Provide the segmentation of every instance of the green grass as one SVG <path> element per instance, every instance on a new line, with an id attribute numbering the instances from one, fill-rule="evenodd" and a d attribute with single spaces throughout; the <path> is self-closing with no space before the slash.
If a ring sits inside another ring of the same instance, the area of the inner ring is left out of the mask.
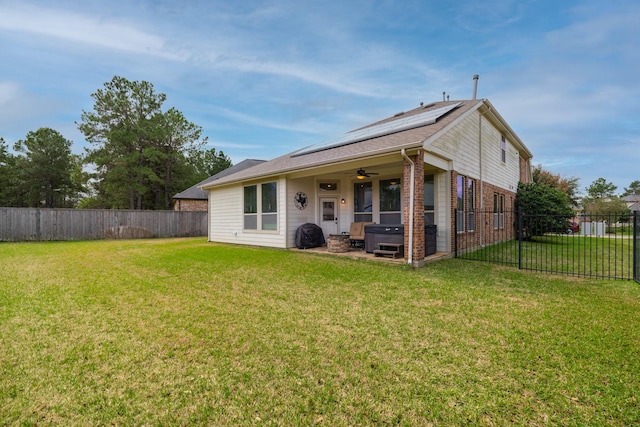
<path id="1" fill-rule="evenodd" d="M 0 244 L 0 424 L 17 425 L 428 425 L 596 425 L 627 426 L 640 424 L 640 286 L 632 282 L 562 278 L 476 262 L 447 260 L 419 269 L 298 252 L 209 244 L 200 239 Z"/>
<path id="2" fill-rule="evenodd" d="M 564 274 L 610 278 L 633 279 L 633 239 L 618 237 L 594 237 L 575 235 L 550 235 L 536 236 L 531 240 L 522 242 L 521 262 L 518 256 L 519 241 L 513 240 L 490 246 L 460 256 L 466 259 L 491 261 L 518 266 L 520 261 L 523 269 L 538 271 L 547 271 Z"/>

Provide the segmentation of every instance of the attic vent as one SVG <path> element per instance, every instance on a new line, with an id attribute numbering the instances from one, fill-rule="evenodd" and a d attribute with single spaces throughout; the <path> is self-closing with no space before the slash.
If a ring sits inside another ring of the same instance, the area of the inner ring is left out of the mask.
<path id="1" fill-rule="evenodd" d="M 401 112 L 394 114 L 393 118 L 394 117 L 397 117 L 403 115 L 404 113 L 405 112 Z"/>
<path id="2" fill-rule="evenodd" d="M 428 104 L 427 104 L 422 107 L 424 108 L 428 108 L 433 106 L 437 103 L 433 102 Z"/>

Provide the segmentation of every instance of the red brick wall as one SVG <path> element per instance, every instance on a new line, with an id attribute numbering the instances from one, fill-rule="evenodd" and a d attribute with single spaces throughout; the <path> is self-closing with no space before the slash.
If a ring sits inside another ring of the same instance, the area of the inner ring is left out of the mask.
<path id="1" fill-rule="evenodd" d="M 474 202 L 477 211 L 474 217 L 475 226 L 473 231 L 468 231 L 468 215 L 465 215 L 465 231 L 461 233 L 457 232 L 455 224 L 455 211 L 457 207 L 457 179 L 458 175 L 457 171 L 452 171 L 450 192 L 451 202 L 451 248 L 455 248 L 456 239 L 458 239 L 458 251 L 479 246 L 481 242 L 486 245 L 515 238 L 515 232 L 514 223 L 515 217 L 512 213 L 515 208 L 515 202 L 516 192 L 507 190 L 485 182 L 481 183 L 476 178 L 475 183 L 476 193 Z M 493 216 L 494 202 L 494 194 L 504 195 L 504 214 L 503 227 L 495 229 Z M 468 189 L 465 185 L 464 196 L 466 200 Z M 482 205 L 479 203 L 482 196 Z"/>
<path id="2" fill-rule="evenodd" d="M 415 163 L 414 172 L 414 205 L 413 228 L 412 262 L 414 266 L 422 266 L 424 262 L 425 252 L 424 229 L 424 153 L 422 149 L 417 154 L 409 157 Z M 410 199 L 411 165 L 406 159 L 403 159 L 403 183 L 403 221 L 405 225 L 404 230 L 404 249 L 405 259 L 408 259 L 409 249 Z"/>

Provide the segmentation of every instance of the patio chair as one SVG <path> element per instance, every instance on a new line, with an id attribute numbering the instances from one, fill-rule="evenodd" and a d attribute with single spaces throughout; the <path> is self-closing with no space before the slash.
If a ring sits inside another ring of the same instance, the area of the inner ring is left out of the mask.
<path id="1" fill-rule="evenodd" d="M 350 228 L 349 236 L 350 242 L 351 247 L 364 247 L 365 233 L 365 225 L 376 224 L 373 222 L 352 222 Z"/>

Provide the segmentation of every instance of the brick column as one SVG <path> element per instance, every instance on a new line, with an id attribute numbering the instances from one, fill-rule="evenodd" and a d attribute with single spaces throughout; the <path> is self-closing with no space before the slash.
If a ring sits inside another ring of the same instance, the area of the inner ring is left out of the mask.
<path id="1" fill-rule="evenodd" d="M 424 221 L 424 153 L 422 149 L 415 155 L 409 156 L 411 160 L 415 163 L 414 174 L 414 201 L 412 263 L 413 267 L 420 267 L 424 266 L 425 250 Z M 410 213 L 411 164 L 405 159 L 403 159 L 403 213 L 404 225 L 405 259 L 408 259 L 409 243 Z"/>

